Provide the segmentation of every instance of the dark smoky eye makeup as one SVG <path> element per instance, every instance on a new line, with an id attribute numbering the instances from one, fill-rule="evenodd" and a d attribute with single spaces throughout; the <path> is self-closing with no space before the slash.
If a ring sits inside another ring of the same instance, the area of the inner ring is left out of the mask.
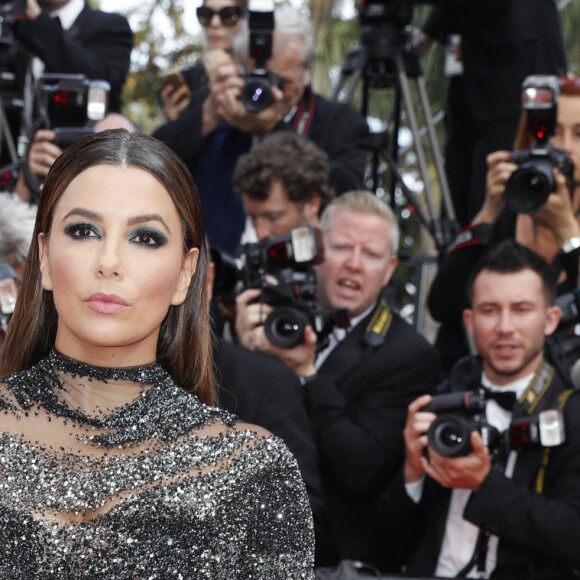
<path id="1" fill-rule="evenodd" d="M 93 224 L 85 222 L 75 222 L 65 225 L 64 230 L 65 234 L 74 239 L 84 239 L 101 236 L 100 235 L 99 229 Z"/>
<path id="2" fill-rule="evenodd" d="M 150 248 L 155 248 L 160 247 L 167 243 L 168 239 L 166 235 L 156 229 L 148 227 L 144 227 L 134 230 L 129 237 L 130 241 L 143 247 Z"/>

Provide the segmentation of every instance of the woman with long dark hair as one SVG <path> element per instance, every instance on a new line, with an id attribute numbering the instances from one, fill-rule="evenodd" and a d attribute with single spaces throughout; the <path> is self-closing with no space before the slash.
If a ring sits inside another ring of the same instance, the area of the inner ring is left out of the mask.
<path id="1" fill-rule="evenodd" d="M 310 578 L 313 558 L 312 521 L 305 490 L 293 457 L 279 439 L 214 407 L 211 344 L 206 293 L 207 254 L 199 201 L 188 171 L 169 149 L 150 137 L 117 129 L 89 137 L 68 149 L 51 168 L 40 200 L 33 244 L 25 268 L 21 290 L 0 359 L 0 407 L 3 411 L 0 427 L 0 576 L 14 578 L 49 577 L 69 578 Z"/>

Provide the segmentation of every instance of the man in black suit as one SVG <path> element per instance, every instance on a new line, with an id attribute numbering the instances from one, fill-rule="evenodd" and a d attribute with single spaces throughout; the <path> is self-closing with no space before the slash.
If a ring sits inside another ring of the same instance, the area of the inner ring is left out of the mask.
<path id="1" fill-rule="evenodd" d="M 248 304 L 253 322 L 239 336 L 241 344 L 276 355 L 291 367 L 304 385 L 304 403 L 312 425 L 319 453 L 329 527 L 328 545 L 330 549 L 322 563 L 329 565 L 346 558 L 362 560 L 386 571 L 394 569 L 393 560 L 383 547 L 374 516 L 375 505 L 380 493 L 400 467 L 404 454 L 402 432 L 408 403 L 419 395 L 432 390 L 439 373 L 438 358 L 433 348 L 391 309 L 383 292 L 397 266 L 398 228 L 396 219 L 388 205 L 369 192 L 348 192 L 332 201 L 323 213 L 321 220 L 325 259 L 317 268 L 319 301 L 329 309 L 346 309 L 352 318 L 350 331 L 337 328 L 330 337 L 328 346 L 317 354 L 317 337 L 310 325 L 305 329 L 303 344 L 287 349 L 276 348 L 268 342 L 261 323 L 270 310 L 267 305 Z"/>
<path id="2" fill-rule="evenodd" d="M 475 342 L 480 358 L 467 360 L 452 374 L 450 386 L 460 397 L 465 391 L 477 390 L 488 400 L 484 413 L 488 423 L 499 431 L 511 435 L 493 456 L 476 429 L 464 441 L 466 455 L 455 456 L 450 444 L 448 454 L 442 437 L 428 438 L 427 432 L 436 415 L 423 407 L 431 400 L 429 396 L 420 397 L 410 405 L 405 430 L 406 457 L 404 468 L 381 499 L 379 513 L 386 525 L 383 536 L 384 548 L 406 556 L 406 571 L 410 576 L 471 577 L 502 579 L 564 579 L 577 577 L 572 570 L 580 570 L 578 543 L 580 536 L 580 397 L 576 391 L 566 390 L 553 369 L 543 358 L 544 338 L 555 330 L 560 318 L 559 308 L 554 305 L 556 286 L 552 271 L 544 260 L 516 242 L 506 241 L 493 248 L 476 266 L 469 285 L 471 308 L 464 312 L 465 323 Z M 552 447 L 518 443 L 517 431 L 509 428 L 512 421 L 535 422 L 540 413 L 550 409 L 562 410 L 566 443 Z"/>
<path id="3" fill-rule="evenodd" d="M 187 165 L 196 179 L 210 244 L 230 253 L 235 251 L 244 229 L 245 217 L 241 200 L 234 191 L 232 177 L 237 160 L 264 136 L 275 131 L 293 131 L 309 139 L 329 156 L 329 183 L 339 193 L 362 186 L 368 142 L 368 128 L 364 119 L 348 105 L 329 101 L 314 93 L 310 85 L 310 68 L 312 63 L 314 39 L 309 19 L 290 7 L 286 6 L 276 10 L 272 57 L 267 64 L 268 70 L 278 75 L 282 88 L 272 86 L 273 103 L 260 112 L 247 112 L 240 98 L 244 81 L 239 75 L 240 67 L 247 68 L 248 31 L 243 29 L 244 36 L 236 38 L 237 62 L 227 53 L 208 73 L 208 88 L 194 92 L 189 103 L 176 120 L 167 123 L 156 130 L 154 136 L 172 148 Z"/>
<path id="4" fill-rule="evenodd" d="M 109 110 L 113 112 L 121 112 L 121 92 L 130 64 L 130 56 L 133 44 L 133 35 L 127 20 L 121 15 L 91 9 L 84 0 L 27 0 L 25 16 L 15 22 L 13 33 L 16 40 L 10 60 L 10 72 L 15 77 L 13 83 L 16 94 L 25 96 L 25 118 L 24 131 L 29 132 L 33 114 L 31 99 L 33 95 L 35 81 L 44 73 L 84 74 L 89 80 L 106 80 L 111 86 Z M 20 132 L 20 109 L 12 109 L 12 127 L 15 138 Z"/>
<path id="5" fill-rule="evenodd" d="M 482 206 L 485 194 L 486 156 L 493 151 L 512 149 L 521 108 L 520 90 L 523 80 L 531 74 L 562 75 L 566 73 L 566 59 L 557 6 L 555 0 L 452 0 L 434 8 L 423 28 L 427 38 L 449 43 L 452 35 L 460 35 L 461 41 L 457 51 L 463 69 L 449 70 L 450 80 L 446 111 L 446 133 L 445 164 L 457 216 L 462 225 L 467 225 Z"/>

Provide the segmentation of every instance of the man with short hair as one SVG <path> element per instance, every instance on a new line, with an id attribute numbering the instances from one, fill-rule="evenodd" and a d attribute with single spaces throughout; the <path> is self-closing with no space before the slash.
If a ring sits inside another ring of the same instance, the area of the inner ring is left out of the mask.
<path id="1" fill-rule="evenodd" d="M 269 135 L 238 161 L 233 178 L 236 189 L 241 194 L 244 210 L 252 225 L 258 240 L 262 240 L 287 233 L 293 228 L 302 225 L 318 226 L 320 213 L 333 197 L 333 192 L 328 183 L 328 159 L 326 154 L 310 141 L 293 132 L 281 132 Z"/>
<path id="2" fill-rule="evenodd" d="M 222 60 L 208 72 L 208 88 L 194 92 L 188 105 L 175 120 L 164 124 L 153 135 L 172 148 L 189 167 L 198 185 L 210 245 L 231 253 L 237 248 L 245 225 L 245 217 L 241 201 L 234 191 L 232 177 L 236 163 L 241 155 L 248 152 L 256 142 L 272 132 L 292 131 L 307 138 L 327 153 L 329 160 L 329 181 L 337 193 L 360 187 L 363 180 L 369 134 L 365 120 L 347 104 L 329 101 L 314 93 L 310 85 L 310 68 L 312 63 L 314 42 L 312 28 L 308 18 L 289 6 L 283 6 L 274 12 L 275 26 L 273 36 L 272 58 L 267 62 L 268 70 L 280 77 L 281 87 L 272 86 L 273 103 L 258 113 L 247 111 L 240 97 L 244 82 L 239 68 L 247 72 L 253 63 L 246 57 L 249 38 L 247 28 L 243 28 L 234 45 L 237 62 L 224 51 Z"/>
<path id="3" fill-rule="evenodd" d="M 362 560 L 386 571 L 394 569 L 390 555 L 384 550 L 374 516 L 376 501 L 402 463 L 404 451 L 402 432 L 407 404 L 420 394 L 432 391 L 439 372 L 438 358 L 433 348 L 392 310 L 384 294 L 384 288 L 389 282 L 397 266 L 398 228 L 396 218 L 388 205 L 369 192 L 348 192 L 333 200 L 323 213 L 321 221 L 325 258 L 317 268 L 319 301 L 329 309 L 345 309 L 351 316 L 350 329 L 335 328 L 326 348 L 317 353 L 317 336 L 310 326 L 306 327 L 303 343 L 293 348 L 277 348 L 268 342 L 262 324 L 270 309 L 267 305 L 249 304 L 253 323 L 241 333 L 241 342 L 251 348 L 272 354 L 284 361 L 300 378 L 304 388 L 304 403 L 310 418 L 319 452 L 328 520 L 330 550 L 322 564 L 334 564 L 345 558 Z"/>
<path id="4" fill-rule="evenodd" d="M 554 303 L 556 285 L 552 271 L 542 258 L 515 242 L 506 241 L 492 249 L 473 270 L 469 286 L 471 308 L 465 310 L 464 321 L 481 357 L 464 360 L 450 377 L 451 391 L 460 393 L 477 390 L 488 399 L 484 413 L 487 423 L 502 433 L 516 433 L 509 428 L 513 420 L 535 423 L 541 411 L 563 408 L 566 443 L 553 447 L 516 445 L 513 437 L 504 449 L 492 443 L 488 450 L 477 428 L 470 433 L 465 456 L 449 456 L 439 437 L 429 439 L 427 433 L 436 415 L 423 407 L 431 401 L 429 395 L 418 398 L 409 407 L 405 431 L 406 458 L 404 467 L 380 501 L 380 516 L 386 524 L 384 548 L 405 556 L 407 573 L 412 576 L 463 577 L 520 579 L 541 578 L 573 578 L 580 565 L 578 542 L 580 535 L 580 396 L 567 391 L 552 367 L 544 360 L 544 339 L 555 330 L 560 320 L 560 310 Z M 449 411 L 457 417 L 462 410 Z"/>

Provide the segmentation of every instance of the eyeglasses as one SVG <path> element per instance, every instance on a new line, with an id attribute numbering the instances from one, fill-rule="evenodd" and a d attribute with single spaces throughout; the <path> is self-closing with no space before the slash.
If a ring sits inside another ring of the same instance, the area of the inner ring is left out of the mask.
<path id="1" fill-rule="evenodd" d="M 196 11 L 198 20 L 203 27 L 208 27 L 214 16 L 214 15 L 218 15 L 223 26 L 230 27 L 234 26 L 245 14 L 244 8 L 240 6 L 228 6 L 216 11 L 206 6 L 199 6 Z"/>

